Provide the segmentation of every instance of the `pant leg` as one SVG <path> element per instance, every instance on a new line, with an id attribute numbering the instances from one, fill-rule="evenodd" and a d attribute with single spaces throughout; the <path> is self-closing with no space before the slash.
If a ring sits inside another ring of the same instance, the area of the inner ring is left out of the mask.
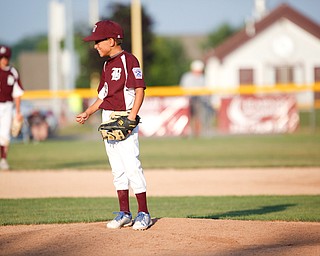
<path id="1" fill-rule="evenodd" d="M 106 151 L 110 165 L 112 170 L 113 178 L 113 183 L 117 191 L 118 190 L 128 190 L 129 188 L 129 181 L 126 175 L 124 166 L 122 163 L 122 159 L 118 151 L 117 143 L 109 142 L 106 140 L 104 141 L 105 145 Z"/>
<path id="2" fill-rule="evenodd" d="M 135 194 L 139 193 L 146 192 L 146 182 L 143 170 L 139 157 L 140 152 L 139 148 L 138 133 L 138 127 L 136 127 L 128 138 L 118 143 L 119 150 L 121 159 L 122 159 L 122 163 L 125 169 L 126 176 L 129 182 L 129 186 L 131 187 Z"/>
<path id="3" fill-rule="evenodd" d="M 11 129 L 12 120 L 13 114 L 13 103 L 11 102 L 7 102 L 3 103 L 0 103 L 0 145 L 3 146 L 9 146 L 11 135 L 10 133 Z"/>
<path id="4" fill-rule="evenodd" d="M 122 141 L 115 142 L 105 140 L 105 146 L 109 161 L 112 171 L 114 178 L 113 182 L 116 190 L 123 190 L 128 189 L 130 186 L 136 195 L 138 193 L 146 192 L 146 182 L 142 167 L 139 158 L 139 154 L 138 127 L 136 127 L 128 138 Z M 107 121 L 110 115 L 110 111 L 102 111 L 102 120 Z"/>

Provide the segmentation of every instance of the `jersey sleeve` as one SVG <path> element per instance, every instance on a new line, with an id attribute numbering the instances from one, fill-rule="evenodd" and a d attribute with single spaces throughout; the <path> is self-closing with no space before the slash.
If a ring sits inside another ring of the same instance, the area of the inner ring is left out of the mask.
<path id="1" fill-rule="evenodd" d="M 24 93 L 24 89 L 21 83 L 19 75 L 16 69 L 12 67 L 11 68 L 11 73 L 13 74 L 14 78 L 15 81 L 14 81 L 12 93 L 12 97 L 15 98 L 21 97 Z"/>
<path id="2" fill-rule="evenodd" d="M 132 54 L 129 62 L 128 65 L 128 74 L 126 86 L 129 88 L 144 88 L 145 90 L 146 86 L 144 80 L 144 76 L 142 70 L 138 61 Z"/>

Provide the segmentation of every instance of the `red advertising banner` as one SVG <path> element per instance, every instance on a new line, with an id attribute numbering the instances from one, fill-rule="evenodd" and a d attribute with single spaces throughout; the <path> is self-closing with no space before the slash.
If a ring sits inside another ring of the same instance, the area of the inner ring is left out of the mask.
<path id="1" fill-rule="evenodd" d="M 149 97 L 145 98 L 144 102 L 138 114 L 141 116 L 141 123 L 139 126 L 139 131 L 142 136 L 172 136 L 187 135 L 188 130 L 189 116 L 189 102 L 188 97 L 181 96 L 183 97 Z"/>
<path id="2" fill-rule="evenodd" d="M 290 133 L 295 131 L 299 124 L 299 117 L 295 97 L 288 95 L 278 95 L 274 96 L 239 96 L 222 99 L 221 106 L 218 115 L 218 130 L 224 133 L 239 134 L 256 134 L 279 133 Z"/>

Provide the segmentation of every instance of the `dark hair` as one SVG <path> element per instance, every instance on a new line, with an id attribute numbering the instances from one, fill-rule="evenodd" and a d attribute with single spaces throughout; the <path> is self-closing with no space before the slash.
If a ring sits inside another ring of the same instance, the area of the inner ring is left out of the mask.
<path id="1" fill-rule="evenodd" d="M 117 45 L 121 45 L 123 41 L 123 39 L 117 38 L 114 39 Z"/>

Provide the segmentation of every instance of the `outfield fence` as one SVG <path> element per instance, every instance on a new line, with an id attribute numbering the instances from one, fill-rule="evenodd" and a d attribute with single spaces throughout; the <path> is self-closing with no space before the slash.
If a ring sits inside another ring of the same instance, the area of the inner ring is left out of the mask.
<path id="1" fill-rule="evenodd" d="M 146 94 L 147 97 L 160 97 L 183 96 L 192 96 L 215 95 L 222 95 L 229 94 L 227 95 L 256 94 L 263 94 L 288 93 L 295 94 L 303 92 L 307 92 L 320 93 L 320 83 L 315 83 L 313 84 L 278 84 L 274 86 L 263 86 L 247 85 L 236 88 L 217 88 L 203 87 L 185 88 L 178 86 L 153 86 L 147 87 Z M 97 93 L 96 89 L 88 88 L 84 89 L 64 90 L 52 91 L 54 90 L 36 90 L 26 91 L 23 97 L 23 99 L 29 100 L 57 98 L 68 98 L 73 95 L 78 95 L 82 98 L 93 98 L 97 97 Z M 320 108 L 320 96 L 319 99 L 315 101 L 314 107 Z"/>
<path id="2" fill-rule="evenodd" d="M 217 98 L 242 96 L 257 96 L 284 95 L 290 95 L 297 99 L 297 106 L 299 113 L 303 112 L 308 115 L 310 130 L 314 131 L 317 125 L 316 114 L 316 110 L 320 108 L 320 83 L 312 84 L 282 84 L 261 86 L 251 85 L 247 85 L 236 88 L 211 88 L 207 87 L 197 88 L 185 88 L 178 86 L 148 86 L 146 92 L 146 99 L 159 98 L 163 99 L 170 98 L 173 100 L 170 104 L 180 97 L 187 98 L 195 97 L 209 99 L 214 111 L 215 117 L 220 107 L 216 100 Z M 51 108 L 58 117 L 62 111 L 65 119 L 70 115 L 74 121 L 74 114 L 87 106 L 91 101 L 97 97 L 97 93 L 96 89 L 87 88 L 89 89 L 59 90 L 55 91 L 43 90 L 26 91 L 23 97 L 23 100 L 31 102 L 40 107 L 46 105 L 46 108 Z M 204 128 L 208 131 L 204 132 L 207 135 L 217 131 L 216 120 L 212 119 L 208 127 Z M 308 100 L 300 100 L 305 98 Z M 204 115 L 204 119 L 208 118 Z M 74 107 L 76 105 L 79 107 Z"/>

